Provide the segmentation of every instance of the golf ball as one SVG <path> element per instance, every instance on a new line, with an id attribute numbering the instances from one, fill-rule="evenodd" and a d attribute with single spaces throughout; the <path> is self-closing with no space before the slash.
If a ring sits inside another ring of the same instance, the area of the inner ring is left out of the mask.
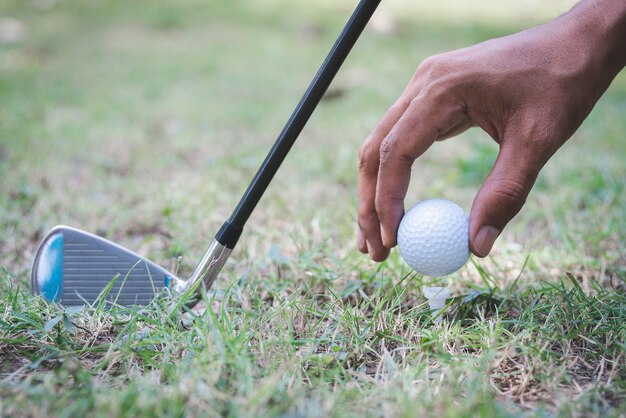
<path id="1" fill-rule="evenodd" d="M 470 256 L 469 245 L 469 219 L 463 209 L 454 203 L 444 199 L 433 199 L 419 202 L 408 210 L 403 217 L 399 226 L 397 240 L 400 253 L 405 262 L 416 271 L 425 275 L 440 277 L 450 274 L 458 270 L 466 263 Z"/>

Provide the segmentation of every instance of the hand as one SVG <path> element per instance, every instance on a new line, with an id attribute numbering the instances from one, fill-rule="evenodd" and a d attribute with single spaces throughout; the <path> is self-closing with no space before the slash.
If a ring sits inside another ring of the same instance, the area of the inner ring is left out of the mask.
<path id="1" fill-rule="evenodd" d="M 492 40 L 470 47 L 429 58 L 420 65 L 401 96 L 382 118 L 360 150 L 358 223 L 359 227 L 358 248 L 376 261 L 383 261 L 396 243 L 397 229 L 404 212 L 403 203 L 409 183 L 412 163 L 436 141 L 447 139 L 476 125 L 487 132 L 500 146 L 496 163 L 475 198 L 470 215 L 470 248 L 476 256 L 485 257 L 490 251 L 494 242 L 507 224 L 522 208 L 541 168 L 582 123 L 617 73 L 624 65 L 625 24 L 626 8 L 615 0 L 585 1 L 555 21 L 509 36 Z M 599 3 L 610 3 L 613 14 L 607 12 L 607 6 Z"/>

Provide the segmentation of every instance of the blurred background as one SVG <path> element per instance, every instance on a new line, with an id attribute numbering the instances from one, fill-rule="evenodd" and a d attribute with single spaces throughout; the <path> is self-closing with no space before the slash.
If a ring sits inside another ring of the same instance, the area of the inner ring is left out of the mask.
<path id="1" fill-rule="evenodd" d="M 0 252 L 3 266 L 19 280 L 26 280 L 35 247 L 48 229 L 59 222 L 92 231 L 146 254 L 162 265 L 188 272 L 240 197 L 356 4 L 353 0 L 189 0 L 185 1 L 57 0 L 0 0 Z M 249 223 L 228 271 L 237 276 L 270 260 L 313 258 L 328 259 L 336 277 L 354 277 L 376 268 L 355 247 L 357 150 L 424 57 L 514 32 L 551 19 L 568 10 L 574 1 L 538 1 L 385 0 L 302 134 Z M 575 137 L 554 158 L 542 174 L 526 206 L 497 243 L 492 258 L 483 262 L 499 270 L 503 279 L 518 275 L 528 257 L 528 277 L 551 278 L 565 271 L 609 281 L 625 273 L 626 211 L 625 185 L 626 78 L 622 72 Z M 436 145 L 416 163 L 407 205 L 426 198 L 447 197 L 467 209 L 496 157 L 497 146 L 484 132 L 473 130 L 459 137 Z M 386 266 L 398 276 L 407 272 L 395 253 Z M 457 273 L 471 280 L 471 266 Z"/>

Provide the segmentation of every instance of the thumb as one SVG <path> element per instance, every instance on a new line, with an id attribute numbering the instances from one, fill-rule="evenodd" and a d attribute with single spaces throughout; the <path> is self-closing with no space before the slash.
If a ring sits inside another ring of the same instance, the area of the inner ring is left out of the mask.
<path id="1" fill-rule="evenodd" d="M 520 150 L 508 143 L 502 144 L 493 169 L 486 179 L 474 200 L 470 215 L 470 228 L 469 233 L 471 250 L 476 256 L 483 257 L 488 255 L 495 241 L 509 221 L 521 210 L 542 166 L 533 159 L 533 153 L 528 150 Z"/>

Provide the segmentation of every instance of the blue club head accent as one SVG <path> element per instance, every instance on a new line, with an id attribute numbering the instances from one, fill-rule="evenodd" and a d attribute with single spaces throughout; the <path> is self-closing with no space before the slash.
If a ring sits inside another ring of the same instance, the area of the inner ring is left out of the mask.
<path id="1" fill-rule="evenodd" d="M 42 295 L 48 300 L 52 302 L 59 302 L 62 293 L 63 263 L 63 251 L 64 237 L 62 232 L 58 232 L 49 238 L 48 241 L 41 250 L 37 259 L 36 276 L 35 278 L 39 292 Z"/>
<path id="2" fill-rule="evenodd" d="M 165 275 L 164 278 L 164 288 L 169 288 L 171 282 L 171 278 L 167 275 Z"/>

